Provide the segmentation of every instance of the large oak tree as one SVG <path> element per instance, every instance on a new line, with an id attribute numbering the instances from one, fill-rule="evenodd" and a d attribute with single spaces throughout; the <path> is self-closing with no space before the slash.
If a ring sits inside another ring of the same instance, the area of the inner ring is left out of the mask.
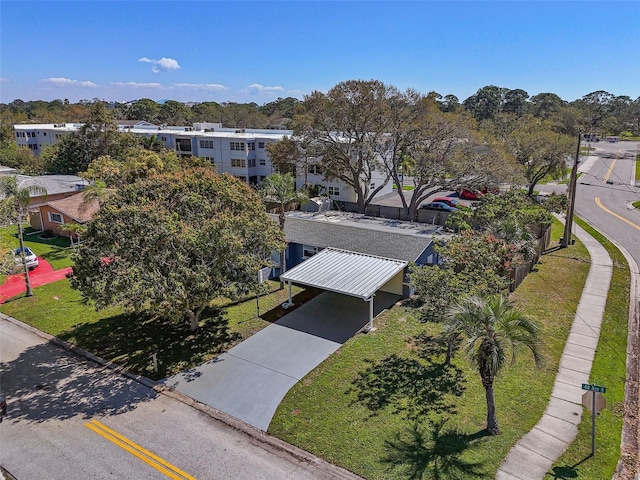
<path id="1" fill-rule="evenodd" d="M 228 175 L 219 175 L 209 169 L 194 169 L 176 173 L 160 175 L 122 187 L 105 199 L 98 214 L 89 223 L 81 244 L 74 254 L 75 265 L 72 286 L 80 291 L 85 299 L 92 301 L 98 309 L 117 304 L 131 311 L 150 312 L 179 319 L 189 318 L 191 330 L 197 330 L 201 314 L 214 298 L 221 295 L 233 297 L 256 288 L 257 270 L 267 264 L 272 252 L 283 249 L 283 235 L 277 224 L 268 218 L 261 200 L 247 185 Z"/>

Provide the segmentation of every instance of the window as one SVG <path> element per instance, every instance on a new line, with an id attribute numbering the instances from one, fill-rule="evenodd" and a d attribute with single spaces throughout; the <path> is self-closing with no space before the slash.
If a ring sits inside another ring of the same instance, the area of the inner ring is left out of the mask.
<path id="1" fill-rule="evenodd" d="M 38 149 L 38 145 L 36 144 L 29 144 L 27 145 L 29 149 L 36 150 Z"/>
<path id="2" fill-rule="evenodd" d="M 260 159 L 259 160 L 259 165 L 263 166 L 266 165 L 266 159 L 262 158 Z"/>
<path id="3" fill-rule="evenodd" d="M 160 139 L 161 141 L 165 142 L 167 141 L 167 137 L 165 136 L 161 136 Z"/>
<path id="4" fill-rule="evenodd" d="M 64 224 L 64 220 L 62 215 L 58 213 L 48 212 L 48 215 L 49 221 L 53 223 Z"/>
<path id="5" fill-rule="evenodd" d="M 248 164 L 249 168 L 255 167 L 256 166 L 256 162 L 255 158 L 248 160 Z"/>
<path id="6" fill-rule="evenodd" d="M 305 258 L 309 258 L 313 256 L 322 250 L 322 248 L 320 247 L 311 246 L 307 245 L 303 245 L 303 253 L 302 258 L 307 259 Z"/>
<path id="7" fill-rule="evenodd" d="M 264 149 L 265 147 L 265 142 L 258 142 L 258 148 L 260 149 Z"/>
<path id="8" fill-rule="evenodd" d="M 339 196 L 340 194 L 339 187 L 335 186 L 329 186 L 327 190 L 328 190 L 328 195 L 331 196 Z"/>
<path id="9" fill-rule="evenodd" d="M 248 150 L 256 151 L 255 150 L 255 142 L 251 142 L 247 144 Z"/>
<path id="10" fill-rule="evenodd" d="M 239 151 L 244 151 L 245 149 L 245 143 L 243 142 L 230 142 L 230 150 Z"/>
<path id="11" fill-rule="evenodd" d="M 308 168 L 308 173 L 312 174 L 321 175 L 322 175 L 322 167 L 321 167 L 317 165 L 310 165 Z"/>
<path id="12" fill-rule="evenodd" d="M 231 161 L 231 166 L 234 167 L 239 167 L 243 168 L 246 167 L 246 160 L 244 159 L 236 159 L 232 158 Z"/>
<path id="13" fill-rule="evenodd" d="M 208 161 L 212 163 L 216 162 L 214 161 L 214 157 L 210 157 L 204 156 L 206 157 L 201 157 L 203 158 L 207 161 Z"/>
<path id="14" fill-rule="evenodd" d="M 213 140 L 200 140 L 200 148 L 207 149 L 212 149 L 214 148 L 213 144 Z"/>
<path id="15" fill-rule="evenodd" d="M 43 135 L 46 136 L 47 136 L 47 132 L 43 132 Z"/>

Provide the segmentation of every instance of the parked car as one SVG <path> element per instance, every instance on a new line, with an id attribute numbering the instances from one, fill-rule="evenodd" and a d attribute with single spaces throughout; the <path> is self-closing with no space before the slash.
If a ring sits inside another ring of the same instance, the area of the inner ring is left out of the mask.
<path id="1" fill-rule="evenodd" d="M 433 201 L 431 202 L 444 203 L 451 207 L 459 209 L 468 208 L 469 208 L 468 205 L 458 201 L 457 199 L 449 197 L 437 197 L 431 200 Z"/>
<path id="2" fill-rule="evenodd" d="M 440 202 L 428 202 L 430 203 L 423 204 L 418 208 L 422 209 L 439 211 L 450 212 L 454 212 L 458 211 L 458 208 L 452 207 L 446 203 Z"/>
<path id="3" fill-rule="evenodd" d="M 480 195 L 482 195 L 483 194 L 477 191 L 465 189 L 462 189 L 459 195 L 461 199 L 470 200 L 478 200 Z"/>
<path id="4" fill-rule="evenodd" d="M 32 269 L 36 268 L 39 264 L 38 259 L 35 253 L 33 253 L 29 247 L 24 247 L 24 252 L 25 260 L 27 268 Z M 18 268 L 22 267 L 22 253 L 20 248 L 14 249 L 16 267 Z"/>

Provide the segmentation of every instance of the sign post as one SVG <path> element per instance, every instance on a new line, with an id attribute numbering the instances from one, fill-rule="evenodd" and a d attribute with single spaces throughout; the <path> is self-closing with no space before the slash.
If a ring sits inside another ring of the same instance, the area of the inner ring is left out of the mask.
<path id="1" fill-rule="evenodd" d="M 269 277 L 271 273 L 271 267 L 264 267 L 258 271 L 257 277 L 258 283 L 256 291 L 256 298 L 257 318 L 261 317 L 260 316 L 259 301 L 260 291 L 260 285 L 264 282 L 268 281 Z"/>
<path id="2" fill-rule="evenodd" d="M 596 414 L 606 407 L 606 399 L 600 394 L 607 392 L 605 387 L 592 384 L 582 384 L 582 389 L 587 391 L 582 395 L 582 405 L 592 412 L 592 431 L 591 452 L 591 456 L 594 456 L 595 452 L 595 430 Z"/>

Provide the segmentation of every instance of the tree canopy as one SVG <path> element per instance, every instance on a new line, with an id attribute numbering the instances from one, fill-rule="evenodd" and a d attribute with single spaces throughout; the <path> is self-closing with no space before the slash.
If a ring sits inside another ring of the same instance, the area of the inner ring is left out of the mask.
<path id="1" fill-rule="evenodd" d="M 83 298 L 94 303 L 97 309 L 116 304 L 136 312 L 148 312 L 180 319 L 189 318 L 191 329 L 196 329 L 202 312 L 219 295 L 233 297 L 256 288 L 257 270 L 267 264 L 272 252 L 283 249 L 283 235 L 276 223 L 269 219 L 259 198 L 247 185 L 228 175 L 219 175 L 209 169 L 193 169 L 174 173 L 158 175 L 122 187 L 106 198 L 97 214 L 88 224 L 82 243 L 74 253 L 75 266 L 71 285 L 82 293 Z"/>

